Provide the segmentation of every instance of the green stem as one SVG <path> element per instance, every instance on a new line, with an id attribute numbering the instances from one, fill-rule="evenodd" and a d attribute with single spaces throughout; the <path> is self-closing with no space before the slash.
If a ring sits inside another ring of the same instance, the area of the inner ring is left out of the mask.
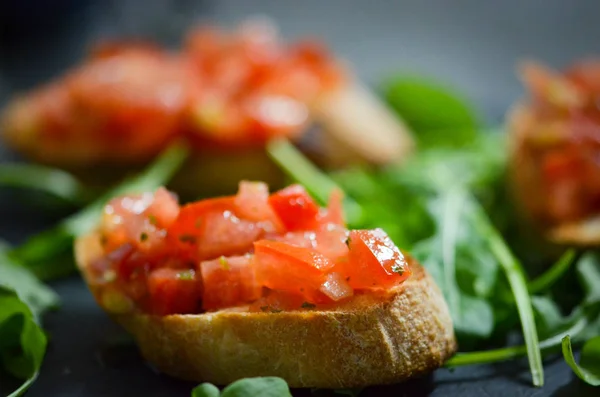
<path id="1" fill-rule="evenodd" d="M 291 143 L 285 139 L 277 139 L 269 142 L 267 146 L 267 152 L 274 162 L 280 166 L 288 176 L 304 186 L 321 204 L 327 203 L 331 192 L 337 189 L 342 190 L 327 175 L 305 158 L 303 154 Z M 344 207 L 347 218 L 347 223 L 352 224 L 357 224 L 362 217 L 362 209 L 358 203 L 348 197 L 344 197 Z"/>
<path id="2" fill-rule="evenodd" d="M 528 287 L 530 295 L 534 295 L 548 290 L 571 266 L 574 262 L 576 251 L 575 249 L 569 249 L 544 273 L 529 283 Z"/>
<path id="3" fill-rule="evenodd" d="M 38 165 L 24 164 L 4 164 L 0 166 L 0 185 L 24 189 L 30 189 L 40 191 L 52 195 L 72 204 L 79 206 L 84 205 L 89 202 L 90 196 L 87 189 L 74 177 L 70 174 L 60 170 Z"/>
<path id="4" fill-rule="evenodd" d="M 473 198 L 473 219 L 476 227 L 482 235 L 486 237 L 492 252 L 495 256 L 503 269 L 505 273 L 514 296 L 518 312 L 520 319 L 532 377 L 533 385 L 540 387 L 544 385 L 544 373 L 539 343 L 530 296 L 527 287 L 525 273 L 521 264 L 506 245 L 503 239 L 498 232 L 493 227 L 486 214 L 477 202 Z"/>
<path id="5" fill-rule="evenodd" d="M 521 357 L 528 353 L 527 347 L 523 345 L 492 350 L 475 352 L 459 353 L 446 362 L 445 367 L 454 367 L 472 365 L 487 364 L 504 361 Z M 567 335 L 576 335 L 584 329 L 588 323 L 587 319 L 583 317 L 567 330 L 559 334 L 540 342 L 539 349 L 545 353 L 556 352 L 561 345 L 563 338 Z"/>

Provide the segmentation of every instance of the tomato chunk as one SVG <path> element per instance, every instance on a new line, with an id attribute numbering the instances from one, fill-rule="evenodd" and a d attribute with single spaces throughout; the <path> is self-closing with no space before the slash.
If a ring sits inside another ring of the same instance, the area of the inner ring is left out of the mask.
<path id="1" fill-rule="evenodd" d="M 200 270 L 202 277 L 204 287 L 203 298 L 203 309 L 210 311 L 229 307 L 233 307 L 252 302 L 260 298 L 262 290 L 261 286 L 256 282 L 254 266 L 251 255 L 246 256 L 230 257 L 222 257 L 218 259 L 209 261 L 205 261 L 200 264 Z"/>
<path id="2" fill-rule="evenodd" d="M 261 284 L 272 289 L 292 292 L 300 294 L 310 300 L 323 300 L 318 290 L 325 279 L 326 273 L 334 267 L 334 263 L 325 256 L 315 251 L 305 248 L 290 245 L 282 242 L 262 240 L 254 243 L 257 277 Z"/>
<path id="3" fill-rule="evenodd" d="M 347 263 L 342 263 L 343 269 L 342 273 L 346 275 L 349 285 L 357 289 L 374 289 L 379 288 L 386 289 L 402 283 L 411 273 L 409 266 L 404 256 L 382 229 L 372 230 L 354 230 L 350 232 L 349 241 L 349 255 Z"/>
<path id="4" fill-rule="evenodd" d="M 281 220 L 287 230 L 293 231 L 302 230 L 308 230 L 318 226 L 317 218 L 319 214 L 319 207 L 302 186 L 298 185 L 292 185 L 271 195 L 269 202 L 275 212 Z"/>
<path id="5" fill-rule="evenodd" d="M 171 314 L 184 314 L 197 312 L 201 295 L 201 285 L 194 270 L 179 270 L 167 268 L 160 268 L 151 272 L 148 278 L 148 287 L 151 303 L 151 310 L 152 314 L 163 316 Z"/>

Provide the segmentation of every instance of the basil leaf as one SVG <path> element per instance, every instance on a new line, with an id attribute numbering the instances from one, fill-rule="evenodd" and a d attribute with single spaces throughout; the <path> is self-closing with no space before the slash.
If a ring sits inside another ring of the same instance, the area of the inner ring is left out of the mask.
<path id="1" fill-rule="evenodd" d="M 190 151 L 181 144 L 176 143 L 167 148 L 151 165 L 138 175 L 120 184 L 79 212 L 65 219 L 56 227 L 31 238 L 24 244 L 13 251 L 11 256 L 31 270 L 40 278 L 45 280 L 64 275 L 75 270 L 72 260 L 64 260 L 66 254 L 72 257 L 71 251 L 74 238 L 91 230 L 96 224 L 107 201 L 116 196 L 128 193 L 149 191 L 157 188 L 169 181 L 173 175 L 183 163 Z M 59 260 L 51 266 L 48 262 Z"/>
<path id="2" fill-rule="evenodd" d="M 194 397 L 219 397 L 221 394 L 219 388 L 209 383 L 203 383 L 198 386 L 192 390 L 192 392 L 191 396 Z"/>
<path id="3" fill-rule="evenodd" d="M 222 397 L 292 397 L 289 387 L 283 379 L 276 377 L 256 377 L 254 378 L 245 378 L 232 383 L 222 391 Z"/>
<path id="4" fill-rule="evenodd" d="M 393 110 L 395 110 L 415 133 L 419 146 L 424 147 L 457 147 L 473 140 L 477 134 L 478 122 L 470 104 L 446 86 L 416 77 L 396 77 L 385 82 L 383 92 L 385 98 Z"/>
<path id="5" fill-rule="evenodd" d="M 578 377 L 585 382 L 593 386 L 600 386 L 600 335 L 587 341 L 582 348 L 580 361 L 579 365 L 575 360 L 572 349 L 570 336 L 565 336 L 562 341 L 562 350 L 564 358 L 567 363 Z"/>
<path id="6" fill-rule="evenodd" d="M 4 287 L 0 287 L 0 363 L 5 370 L 12 375 L 25 381 L 18 389 L 11 393 L 8 397 L 14 397 L 22 395 L 38 376 L 46 348 L 47 341 L 44 333 L 36 322 L 33 314 L 26 304 L 20 300 L 16 292 Z"/>

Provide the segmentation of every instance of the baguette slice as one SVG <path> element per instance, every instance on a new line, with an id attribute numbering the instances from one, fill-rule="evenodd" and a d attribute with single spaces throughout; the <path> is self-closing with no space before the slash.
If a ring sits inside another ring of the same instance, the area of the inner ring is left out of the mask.
<path id="1" fill-rule="evenodd" d="M 109 313 L 111 317 L 133 335 L 144 357 L 161 371 L 172 376 L 196 382 L 206 381 L 222 386 L 244 377 L 263 376 L 280 376 L 292 387 L 344 388 L 396 383 L 411 377 L 429 372 L 441 366 L 456 350 L 456 343 L 449 311 L 441 293 L 431 276 L 420 265 L 414 264 L 412 276 L 400 286 L 384 293 L 357 295 L 349 301 L 328 309 L 275 312 L 248 312 L 243 307 L 196 315 L 172 315 L 161 317 L 138 314 Z M 100 247 L 98 235 L 93 233 L 77 239 L 75 247 L 76 260 L 85 278 L 87 265 L 95 258 Z M 98 300 L 101 287 L 88 281 L 89 288 Z"/>

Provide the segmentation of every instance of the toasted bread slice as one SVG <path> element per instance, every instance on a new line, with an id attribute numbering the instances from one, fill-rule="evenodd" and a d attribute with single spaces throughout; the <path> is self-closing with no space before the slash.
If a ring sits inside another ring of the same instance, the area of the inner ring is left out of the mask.
<path id="1" fill-rule="evenodd" d="M 456 346 L 452 323 L 447 306 L 440 291 L 429 274 L 419 265 L 414 265 L 412 277 L 398 287 L 384 293 L 359 294 L 342 304 L 324 309 L 272 312 L 249 312 L 243 307 L 196 315 L 171 315 L 162 317 L 127 313 L 110 313 L 111 317 L 133 335 L 144 357 L 161 371 L 172 376 L 197 382 L 204 381 L 224 385 L 244 377 L 261 376 L 280 376 L 292 387 L 342 388 L 395 383 L 436 369 L 455 352 Z M 77 240 L 75 249 L 77 262 L 85 277 L 86 267 L 102 248 L 97 234 L 90 234 Z M 87 281 L 91 291 L 98 301 L 101 287 Z"/>

